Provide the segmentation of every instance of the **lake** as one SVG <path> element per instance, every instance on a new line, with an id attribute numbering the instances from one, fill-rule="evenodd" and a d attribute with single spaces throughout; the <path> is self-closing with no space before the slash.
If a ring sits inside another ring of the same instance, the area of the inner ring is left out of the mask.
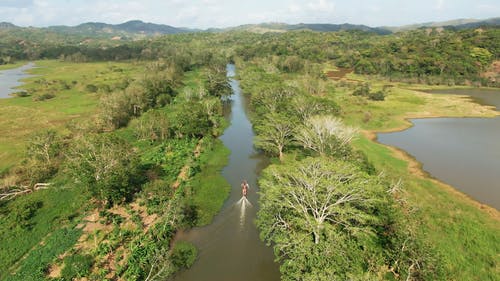
<path id="1" fill-rule="evenodd" d="M 423 165 L 423 169 L 434 177 L 445 183 L 449 184 L 478 201 L 500 209 L 500 117 L 494 118 L 442 118 L 412 119 L 413 127 L 400 132 L 378 133 L 378 142 L 400 148 L 416 158 Z M 470 95 L 475 101 L 500 108 L 500 90 L 461 90 L 432 91 L 438 93 L 461 95 Z"/>

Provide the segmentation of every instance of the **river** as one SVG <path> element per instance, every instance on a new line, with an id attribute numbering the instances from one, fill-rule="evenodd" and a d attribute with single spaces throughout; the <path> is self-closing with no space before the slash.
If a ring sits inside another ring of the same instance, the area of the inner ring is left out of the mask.
<path id="1" fill-rule="evenodd" d="M 413 127 L 400 132 L 378 134 L 378 141 L 404 150 L 421 162 L 424 170 L 443 182 L 447 183 L 478 201 L 500 210 L 500 117 L 494 118 L 446 118 L 412 119 Z M 497 110 L 500 109 L 500 90 L 462 90 L 433 91 L 433 93 L 439 93 L 471 96 L 474 101 L 487 105 L 496 106 Z"/>
<path id="2" fill-rule="evenodd" d="M 0 71 L 0 98 L 9 98 L 11 94 L 18 91 L 14 88 L 20 86 L 24 83 L 21 82 L 22 79 L 30 77 L 31 75 L 26 73 L 26 71 L 34 67 L 34 63 L 30 63 L 14 69 Z"/>
<path id="3" fill-rule="evenodd" d="M 179 234 L 177 239 L 190 241 L 199 248 L 199 258 L 192 267 L 174 277 L 175 281 L 279 281 L 280 277 L 278 264 L 274 262 L 274 255 L 271 247 L 267 247 L 259 238 L 259 233 L 254 223 L 258 206 L 258 194 L 257 177 L 260 171 L 268 165 L 267 158 L 257 152 L 253 146 L 254 133 L 247 115 L 246 101 L 242 95 L 238 80 L 234 79 L 236 68 L 231 64 L 226 67 L 232 90 L 231 102 L 230 125 L 221 137 L 223 142 L 231 151 L 228 165 L 223 169 L 222 174 L 232 187 L 231 192 L 221 211 L 215 218 L 212 224 L 199 228 L 195 228 Z M 240 184 L 243 179 L 247 180 L 250 186 L 249 193 L 246 200 L 242 197 Z"/>

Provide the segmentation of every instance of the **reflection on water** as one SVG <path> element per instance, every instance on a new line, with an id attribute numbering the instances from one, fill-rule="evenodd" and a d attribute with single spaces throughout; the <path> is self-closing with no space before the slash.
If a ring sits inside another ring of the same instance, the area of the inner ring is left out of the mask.
<path id="1" fill-rule="evenodd" d="M 451 185 L 481 202 L 500 210 L 500 117 L 494 118 L 445 118 L 417 119 L 411 120 L 414 126 L 401 132 L 378 134 L 379 142 L 403 149 L 413 156 L 423 164 L 423 169 L 442 181 Z M 450 90 L 444 93 L 461 95 L 469 94 L 477 101 L 500 108 L 500 91 L 466 90 Z"/>
<path id="2" fill-rule="evenodd" d="M 9 95 L 19 90 L 13 89 L 23 84 L 20 80 L 30 77 L 32 75 L 27 74 L 25 71 L 30 69 L 34 67 L 34 63 L 29 63 L 25 65 L 14 69 L 0 71 L 0 98 L 7 98 L 12 97 Z"/>
<path id="3" fill-rule="evenodd" d="M 228 165 L 223 169 L 222 174 L 232 187 L 229 197 L 224 204 L 222 211 L 215 217 L 213 223 L 207 226 L 190 230 L 179 234 L 176 238 L 194 243 L 199 248 L 199 258 L 191 268 L 175 276 L 174 280 L 179 281 L 237 281 L 280 281 L 279 267 L 274 261 L 274 255 L 272 249 L 259 240 L 259 233 L 254 223 L 258 206 L 258 195 L 257 176 L 264 167 L 268 165 L 268 160 L 254 149 L 253 144 L 254 133 L 245 111 L 246 101 L 242 96 L 238 81 L 230 78 L 230 82 L 233 92 L 231 99 L 231 110 L 228 116 L 231 124 L 220 138 L 231 151 Z M 246 180 L 250 186 L 247 197 L 242 198 L 240 184 L 242 180 Z M 233 77 L 235 73 L 234 65 L 228 65 L 228 77 Z"/>

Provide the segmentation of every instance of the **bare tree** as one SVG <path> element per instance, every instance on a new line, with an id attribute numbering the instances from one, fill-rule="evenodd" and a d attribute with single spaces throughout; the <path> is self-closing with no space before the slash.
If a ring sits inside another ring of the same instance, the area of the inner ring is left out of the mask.
<path id="1" fill-rule="evenodd" d="M 260 222 L 260 226 L 269 233 L 284 232 L 311 233 L 315 244 L 319 244 L 324 230 L 334 225 L 347 230 L 352 229 L 362 230 L 364 223 L 371 219 L 371 214 L 365 213 L 376 200 L 372 192 L 383 190 L 377 181 L 368 176 L 353 165 L 339 161 L 332 161 L 326 158 L 309 158 L 303 161 L 281 166 L 274 166 L 268 170 L 264 176 L 265 180 L 261 182 L 263 201 L 260 213 L 273 214 L 273 221 Z"/>
<path id="2" fill-rule="evenodd" d="M 329 154 L 335 154 L 335 151 L 343 148 L 348 145 L 357 134 L 357 129 L 344 125 L 340 119 L 336 117 L 328 115 L 317 115 L 306 119 L 303 126 L 299 126 L 295 133 L 295 140 L 305 148 L 316 152 L 323 156 Z"/>

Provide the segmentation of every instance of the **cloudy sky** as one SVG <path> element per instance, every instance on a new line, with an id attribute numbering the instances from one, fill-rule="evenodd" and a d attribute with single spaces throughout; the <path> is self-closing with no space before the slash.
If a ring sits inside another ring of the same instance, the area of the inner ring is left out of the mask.
<path id="1" fill-rule="evenodd" d="M 272 22 L 301 23 L 344 23 L 363 24 L 371 26 L 398 25 L 463 18 L 487 18 L 500 16 L 500 0 L 340 0 L 251 0 L 247 1 L 225 0 L 119 0 L 0 0 L 0 22 L 5 21 L 24 26 L 76 25 L 85 22 L 103 22 L 116 24 L 135 19 L 151 22 L 178 26 L 199 28 L 232 26 L 249 23 Z"/>

